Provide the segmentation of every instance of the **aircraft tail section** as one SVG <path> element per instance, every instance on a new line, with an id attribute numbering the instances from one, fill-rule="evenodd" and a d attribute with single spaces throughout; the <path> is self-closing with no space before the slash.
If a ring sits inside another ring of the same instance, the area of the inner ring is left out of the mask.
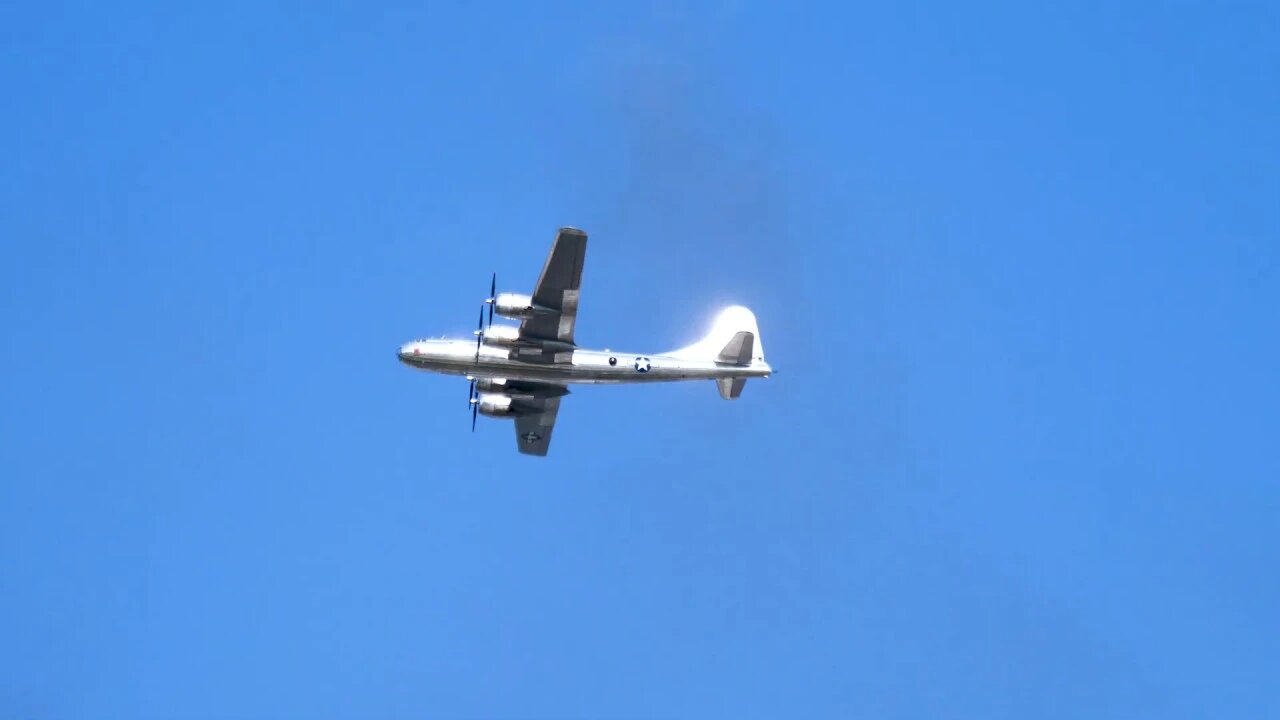
<path id="1" fill-rule="evenodd" d="M 748 368 L 764 364 L 764 355 L 757 321 L 754 315 L 747 307 L 732 306 L 722 310 L 713 323 L 712 328 L 703 339 L 691 345 L 669 353 L 674 357 L 695 360 L 709 360 L 723 366 Z M 726 399 L 739 398 L 746 381 L 744 377 L 725 377 L 716 380 L 720 396 Z"/>
<path id="2" fill-rule="evenodd" d="M 755 335 L 749 331 L 738 331 L 717 355 L 716 362 L 738 365 L 750 365 L 752 360 L 755 341 Z"/>
<path id="3" fill-rule="evenodd" d="M 740 395 L 745 385 L 746 378 L 721 378 L 716 380 L 718 390 L 721 397 L 727 400 L 737 399 Z"/>

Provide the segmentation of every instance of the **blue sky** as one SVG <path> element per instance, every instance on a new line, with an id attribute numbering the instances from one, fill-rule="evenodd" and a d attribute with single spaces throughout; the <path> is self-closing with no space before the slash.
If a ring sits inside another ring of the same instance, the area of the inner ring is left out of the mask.
<path id="1" fill-rule="evenodd" d="M 1056 10 L 1017 3 L 887 6 L 642 3 L 515 6 L 230 3 L 217 8 L 24 4 L 0 8 L 0 244 L 0 378 L 0 716 L 17 718 L 694 717 L 1264 717 L 1280 715 L 1278 332 L 1280 232 L 1280 15 L 1272 4 L 1097 4 Z M 556 227 L 568 223 L 591 233 L 577 337 L 584 344 L 657 352 L 695 339 L 720 305 L 738 301 L 755 309 L 776 378 L 749 384 L 740 402 L 720 401 L 712 384 L 582 389 L 565 402 L 549 458 L 517 456 L 508 424 L 483 420 L 472 436 L 461 380 L 408 372 L 392 354 L 408 338 L 468 330 L 493 270 L 506 290 L 531 288 Z"/>

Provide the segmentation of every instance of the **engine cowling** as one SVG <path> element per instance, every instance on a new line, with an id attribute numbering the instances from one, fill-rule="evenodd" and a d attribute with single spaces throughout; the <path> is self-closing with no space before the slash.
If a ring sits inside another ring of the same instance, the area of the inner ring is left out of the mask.
<path id="1" fill-rule="evenodd" d="M 508 395 L 497 393 L 481 393 L 478 398 L 477 407 L 479 413 L 489 417 L 506 417 L 513 414 L 513 398 Z"/>
<path id="2" fill-rule="evenodd" d="M 497 325 L 493 325 L 484 331 L 484 340 L 485 344 L 497 346 L 511 346 L 516 344 L 519 339 L 519 329 L 513 326 Z"/>
<path id="3" fill-rule="evenodd" d="M 480 378 L 475 381 L 476 385 L 476 389 L 482 393 L 505 393 L 508 386 L 508 380 L 501 378 Z"/>
<path id="4" fill-rule="evenodd" d="M 514 293 L 500 293 L 494 300 L 494 311 L 498 314 L 509 318 L 522 319 L 532 316 L 535 311 L 531 296 Z"/>

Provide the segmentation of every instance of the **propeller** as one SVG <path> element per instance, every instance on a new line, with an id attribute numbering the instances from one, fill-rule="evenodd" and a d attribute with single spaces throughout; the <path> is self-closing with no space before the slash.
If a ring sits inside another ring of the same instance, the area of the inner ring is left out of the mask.
<path id="1" fill-rule="evenodd" d="M 478 408 L 478 394 L 476 386 L 477 380 L 475 376 L 468 375 L 469 385 L 469 405 L 472 411 L 472 432 L 474 432 L 476 423 L 476 419 Z"/>
<path id="2" fill-rule="evenodd" d="M 496 271 L 491 276 L 491 285 L 489 294 L 481 308 L 476 332 L 476 339 L 475 363 L 478 367 L 481 347 L 483 342 L 486 326 L 485 321 L 485 310 L 484 305 L 488 305 L 488 326 L 492 325 L 494 310 L 494 306 L 496 302 Z M 478 394 L 476 390 L 476 377 L 470 377 L 469 398 L 469 404 L 472 410 L 472 433 L 475 429 L 478 409 Z"/>
<path id="3" fill-rule="evenodd" d="M 491 287 L 489 295 L 485 302 L 485 303 L 489 305 L 488 320 L 489 325 L 492 325 L 494 310 L 494 306 L 496 303 L 496 272 L 494 272 L 491 277 Z"/>

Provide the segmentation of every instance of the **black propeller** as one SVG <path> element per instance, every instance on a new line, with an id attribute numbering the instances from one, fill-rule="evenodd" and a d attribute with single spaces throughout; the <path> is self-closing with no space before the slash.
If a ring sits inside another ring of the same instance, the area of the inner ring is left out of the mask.
<path id="1" fill-rule="evenodd" d="M 476 385 L 477 379 L 473 376 L 468 376 L 469 382 L 469 405 L 472 411 L 472 433 L 475 429 L 479 401 Z"/>
<path id="2" fill-rule="evenodd" d="M 493 320 L 494 306 L 496 303 L 496 272 L 493 272 L 491 279 L 491 288 L 488 298 L 485 302 L 489 305 L 488 322 L 490 326 Z"/>
<path id="3" fill-rule="evenodd" d="M 483 342 L 486 327 L 485 320 L 485 310 L 482 304 L 476 333 L 477 339 L 474 364 L 478 365 L 481 347 Z M 472 410 L 472 431 L 474 433 L 478 411 L 478 394 L 476 390 L 476 380 L 473 376 L 470 380 L 469 395 L 469 404 Z M 496 271 L 491 275 L 491 285 L 489 295 L 483 302 L 488 306 L 488 326 L 492 325 L 494 310 L 494 306 L 496 302 Z"/>

